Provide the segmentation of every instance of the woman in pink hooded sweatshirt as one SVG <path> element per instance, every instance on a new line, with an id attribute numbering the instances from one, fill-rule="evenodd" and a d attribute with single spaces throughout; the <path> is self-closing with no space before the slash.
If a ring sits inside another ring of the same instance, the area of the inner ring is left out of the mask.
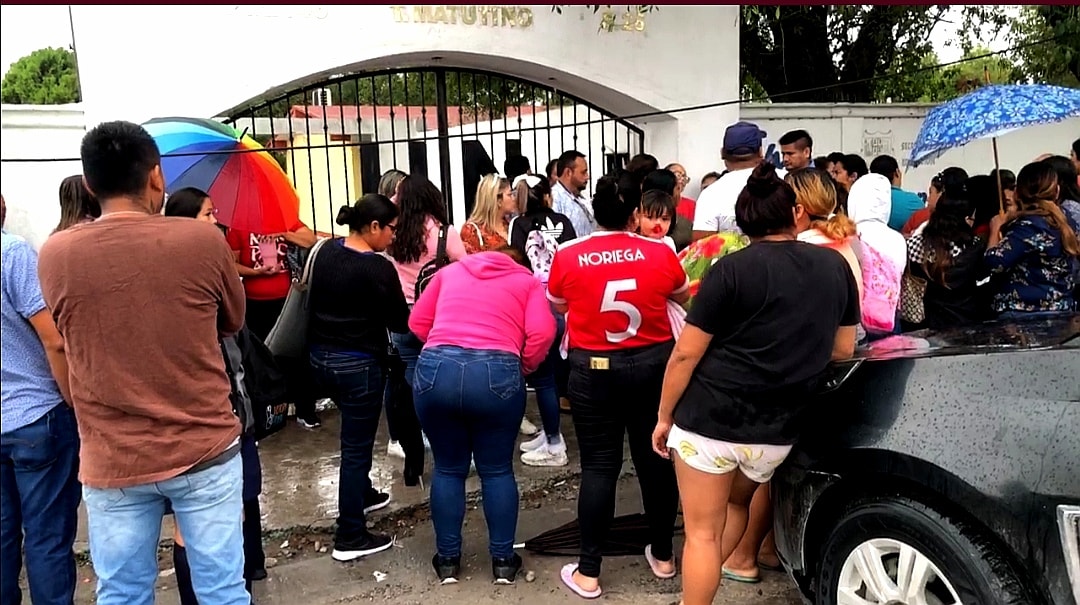
<path id="1" fill-rule="evenodd" d="M 415 407 L 422 427 L 431 444 L 434 464 L 430 503 L 438 550 L 431 563 L 443 584 L 456 582 L 460 573 L 461 531 L 465 510 L 465 481 L 473 459 L 480 477 L 494 581 L 498 584 L 513 584 L 523 562 L 513 549 L 520 500 L 512 465 L 516 438 L 525 409 L 526 393 L 523 375 L 534 372 L 545 358 L 555 338 L 555 323 L 544 290 L 517 250 L 510 248 L 471 255 L 440 269 L 414 305 L 408 326 L 424 345 L 416 366 L 413 383 Z"/>

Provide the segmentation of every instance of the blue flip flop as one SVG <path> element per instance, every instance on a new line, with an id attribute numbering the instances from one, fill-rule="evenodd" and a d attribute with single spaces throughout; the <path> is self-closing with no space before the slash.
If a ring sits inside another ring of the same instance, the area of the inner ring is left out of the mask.
<path id="1" fill-rule="evenodd" d="M 760 576 L 745 576 L 731 571 L 726 568 L 722 568 L 722 577 L 727 580 L 743 583 L 752 584 L 760 583 L 761 581 Z"/>

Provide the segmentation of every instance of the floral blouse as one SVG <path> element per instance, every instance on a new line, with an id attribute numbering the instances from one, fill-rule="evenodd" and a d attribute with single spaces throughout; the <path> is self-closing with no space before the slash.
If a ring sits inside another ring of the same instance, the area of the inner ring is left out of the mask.
<path id="1" fill-rule="evenodd" d="M 998 245 L 987 249 L 985 256 L 986 264 L 991 273 L 1000 275 L 1002 279 L 994 281 L 996 286 L 993 298 L 993 307 L 995 312 L 1035 312 L 1072 311 L 1075 307 L 1073 292 L 1076 286 L 1073 263 L 1077 261 L 1065 252 L 1060 232 L 1050 227 L 1044 216 L 1026 215 L 1003 227 L 1001 239 Z"/>
<path id="2" fill-rule="evenodd" d="M 468 254 L 473 254 L 478 252 L 496 250 L 507 246 L 508 242 L 502 235 L 484 226 L 478 226 L 477 223 L 470 221 L 461 227 L 460 236 L 462 241 Z"/>

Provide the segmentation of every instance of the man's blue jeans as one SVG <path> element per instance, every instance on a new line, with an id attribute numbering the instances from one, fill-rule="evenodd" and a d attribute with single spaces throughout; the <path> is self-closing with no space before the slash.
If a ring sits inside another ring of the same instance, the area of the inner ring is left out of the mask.
<path id="1" fill-rule="evenodd" d="M 76 534 L 80 490 L 78 480 L 79 440 L 74 412 L 62 402 L 33 423 L 0 435 L 0 602 L 4 605 L 21 603 L 22 595 L 18 585 L 24 546 L 31 602 L 37 605 L 71 605 L 76 584 L 75 558 L 72 550 Z"/>
<path id="2" fill-rule="evenodd" d="M 344 546 L 364 540 L 368 535 L 364 510 L 373 490 L 369 475 L 372 466 L 373 448 L 382 409 L 384 379 L 382 369 L 375 359 L 358 353 L 313 349 L 309 354 L 316 381 L 335 403 L 341 413 L 341 460 L 339 470 L 338 518 L 335 542 Z"/>
<path id="3" fill-rule="evenodd" d="M 414 398 L 417 414 L 432 447 L 434 467 L 430 501 L 438 554 L 447 557 L 461 556 L 461 530 L 465 512 L 465 481 L 473 459 L 481 481 L 483 509 L 489 535 L 489 550 L 492 557 L 507 558 L 512 556 L 518 513 L 518 491 L 512 466 L 516 438 L 524 412 L 525 390 L 519 358 L 513 354 L 495 351 L 472 350 L 450 346 L 440 346 L 423 350 L 417 362 L 414 378 Z"/>
<path id="4" fill-rule="evenodd" d="M 200 605 L 250 605 L 250 597 L 245 589 L 242 526 L 242 462 L 238 454 L 225 463 L 155 483 L 123 488 L 103 489 L 84 486 L 83 492 L 88 514 L 91 557 L 98 580 L 96 605 L 153 605 L 155 598 L 155 582 L 158 575 L 157 552 L 166 500 L 171 502 L 176 522 L 184 539 L 192 574 L 192 584 Z"/>

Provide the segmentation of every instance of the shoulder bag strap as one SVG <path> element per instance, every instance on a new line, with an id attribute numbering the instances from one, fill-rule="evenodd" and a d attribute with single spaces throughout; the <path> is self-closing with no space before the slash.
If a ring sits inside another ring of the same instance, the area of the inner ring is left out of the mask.
<path id="1" fill-rule="evenodd" d="M 310 274 L 318 253 L 321 248 L 330 238 L 321 238 L 313 246 L 304 267 L 302 275 L 299 283 L 303 286 L 307 286 L 310 282 Z"/>
<path id="2" fill-rule="evenodd" d="M 440 230 L 436 254 L 436 267 L 441 268 L 449 263 L 449 259 L 447 255 L 448 226 L 444 225 L 440 225 Z"/>
<path id="3" fill-rule="evenodd" d="M 482 249 L 484 246 L 484 241 L 481 230 L 478 224 L 469 220 L 465 225 L 471 226 L 476 233 L 479 245 Z"/>

